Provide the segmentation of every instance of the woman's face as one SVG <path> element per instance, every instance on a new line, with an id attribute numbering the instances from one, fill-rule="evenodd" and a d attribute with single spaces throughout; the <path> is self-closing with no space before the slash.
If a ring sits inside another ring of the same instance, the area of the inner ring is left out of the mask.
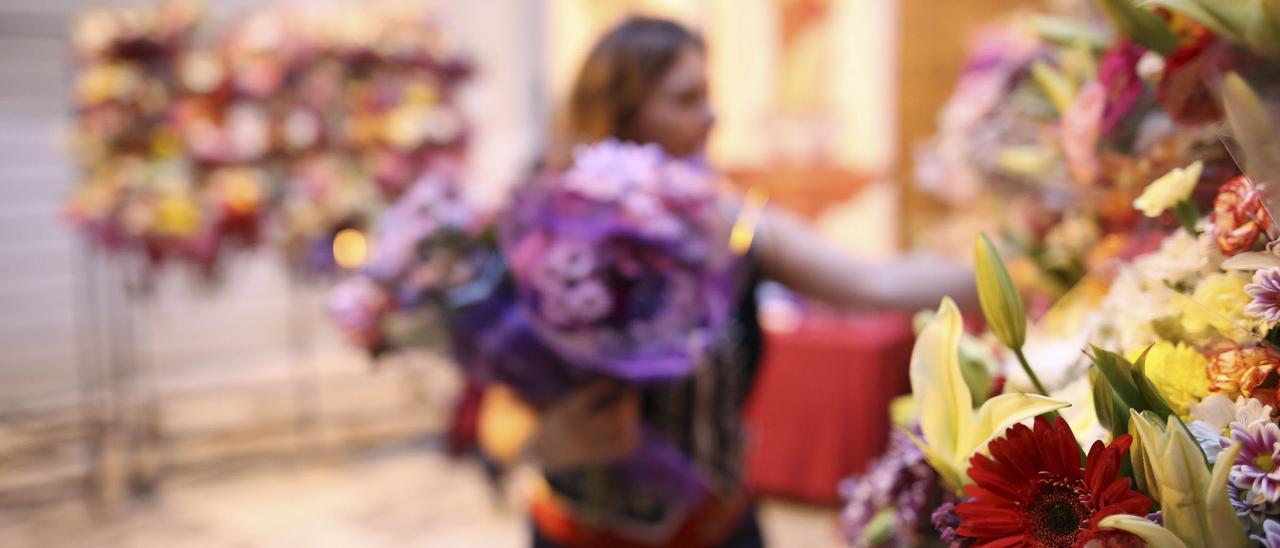
<path id="1" fill-rule="evenodd" d="M 716 119 L 709 103 L 705 61 L 703 50 L 689 45 L 681 50 L 671 68 L 660 80 L 638 111 L 632 133 L 637 141 L 657 143 L 673 156 L 688 156 L 702 152 Z"/>

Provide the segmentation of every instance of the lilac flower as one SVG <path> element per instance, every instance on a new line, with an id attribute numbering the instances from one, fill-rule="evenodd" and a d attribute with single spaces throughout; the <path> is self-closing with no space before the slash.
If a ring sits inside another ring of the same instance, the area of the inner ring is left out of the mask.
<path id="1" fill-rule="evenodd" d="M 592 279 L 577 284 L 562 295 L 564 309 L 568 314 L 571 321 L 591 322 L 599 319 L 609 313 L 612 308 L 610 297 L 604 285 L 600 281 Z"/>
<path id="2" fill-rule="evenodd" d="M 1256 535 L 1263 533 L 1263 524 L 1270 517 L 1275 517 L 1280 511 L 1280 504 L 1267 501 L 1261 493 L 1245 488 L 1239 487 L 1232 482 L 1227 482 L 1227 488 L 1228 498 L 1246 532 Z"/>
<path id="3" fill-rule="evenodd" d="M 914 545 L 920 543 L 922 534 L 928 527 L 929 509 L 942 497 L 936 474 L 926 462 L 920 449 L 901 431 L 893 431 L 887 452 L 873 463 L 864 475 L 842 482 L 841 489 L 848 502 L 841 519 L 845 539 L 856 545 L 866 542 L 867 528 L 875 517 L 886 511 L 892 511 L 895 540 L 902 545 Z"/>
<path id="4" fill-rule="evenodd" d="M 573 167 L 565 174 L 564 184 L 566 189 L 590 198 L 603 201 L 614 201 L 634 191 L 651 192 L 657 189 L 659 182 L 658 170 L 665 159 L 660 148 L 654 144 L 642 145 L 624 143 L 614 140 L 608 140 L 595 145 L 579 147 L 575 150 Z"/>
<path id="5" fill-rule="evenodd" d="M 1255 422 L 1248 425 L 1232 423 L 1232 440 L 1242 444 L 1241 451 L 1231 472 L 1231 482 L 1238 488 L 1251 490 L 1259 494 L 1272 503 L 1280 502 L 1280 427 L 1272 422 Z"/>
<path id="6" fill-rule="evenodd" d="M 1252 283 L 1245 286 L 1245 291 L 1253 298 L 1246 308 L 1246 312 L 1263 320 L 1270 324 L 1280 322 L 1280 268 L 1259 269 L 1254 275 Z"/>
<path id="7" fill-rule="evenodd" d="M 367 277 L 357 276 L 346 280 L 335 287 L 330 294 L 328 306 L 340 329 L 355 343 L 366 348 L 371 348 L 380 342 L 379 324 L 390 303 L 390 298 L 383 289 Z"/>
<path id="8" fill-rule="evenodd" d="M 1280 548 L 1280 522 L 1269 520 L 1263 523 L 1264 536 L 1255 535 L 1251 538 L 1260 543 L 1266 548 Z"/>
<path id="9" fill-rule="evenodd" d="M 968 546 L 972 540 L 957 535 L 956 528 L 961 524 L 961 519 L 956 512 L 956 502 L 945 502 L 934 511 L 931 516 L 931 523 L 939 533 L 942 541 L 952 548 L 958 548 Z"/>

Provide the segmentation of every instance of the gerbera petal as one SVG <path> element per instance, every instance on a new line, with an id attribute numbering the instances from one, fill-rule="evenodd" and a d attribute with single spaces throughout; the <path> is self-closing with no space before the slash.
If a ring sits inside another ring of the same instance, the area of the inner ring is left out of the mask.
<path id="1" fill-rule="evenodd" d="M 1122 436 L 1109 445 L 1098 442 L 1092 446 L 1082 469 L 1074 434 L 1065 420 L 1037 418 L 1033 428 L 1017 424 L 1007 429 L 1004 437 L 990 443 L 988 456 L 979 454 L 970 459 L 969 477 L 974 482 L 964 490 L 972 499 L 956 506 L 956 515 L 962 520 L 956 531 L 961 535 L 975 539 L 978 546 L 1012 546 L 1065 545 L 1077 542 L 1079 533 L 1093 530 L 1102 517 L 1122 513 L 1144 515 L 1152 503 L 1143 493 L 1132 490 L 1128 479 L 1119 477 L 1120 465 L 1131 443 L 1130 437 Z M 1063 521 L 1064 516 L 1078 521 Z"/>

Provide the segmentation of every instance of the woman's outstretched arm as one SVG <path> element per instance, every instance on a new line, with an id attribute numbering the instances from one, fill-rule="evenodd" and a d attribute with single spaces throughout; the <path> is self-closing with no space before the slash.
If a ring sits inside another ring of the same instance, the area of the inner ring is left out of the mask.
<path id="1" fill-rule="evenodd" d="M 972 269 L 951 259 L 915 253 L 883 264 L 860 261 L 828 243 L 792 213 L 778 208 L 766 208 L 758 228 L 756 244 L 767 276 L 805 296 L 839 308 L 914 311 L 935 308 L 943 296 L 951 296 L 962 308 L 973 309 L 977 307 L 977 292 Z"/>

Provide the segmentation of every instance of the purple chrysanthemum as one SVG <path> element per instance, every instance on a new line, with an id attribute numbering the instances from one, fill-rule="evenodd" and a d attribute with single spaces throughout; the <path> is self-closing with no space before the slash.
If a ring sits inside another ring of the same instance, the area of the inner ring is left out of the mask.
<path id="1" fill-rule="evenodd" d="M 1280 322 L 1280 268 L 1259 269 L 1254 275 L 1252 283 L 1245 286 L 1245 290 L 1253 300 L 1246 307 L 1247 312 L 1269 323 L 1275 323 Z"/>
<path id="2" fill-rule="evenodd" d="M 1248 425 L 1232 424 L 1232 441 L 1242 444 L 1241 450 L 1231 471 L 1231 481 L 1237 488 L 1250 490 L 1272 503 L 1280 502 L 1280 427 L 1272 422 L 1256 422 Z"/>
<path id="3" fill-rule="evenodd" d="M 1264 531 L 1264 535 L 1253 535 L 1251 538 L 1259 543 L 1266 548 L 1280 548 L 1280 522 L 1269 520 L 1265 522 L 1263 527 Z"/>
<path id="4" fill-rule="evenodd" d="M 1264 532 L 1263 527 L 1268 518 L 1274 518 L 1280 511 L 1280 504 L 1268 502 L 1262 494 L 1246 488 L 1240 488 L 1232 482 L 1227 482 L 1227 489 L 1228 498 L 1246 532 L 1253 535 L 1260 535 Z"/>

